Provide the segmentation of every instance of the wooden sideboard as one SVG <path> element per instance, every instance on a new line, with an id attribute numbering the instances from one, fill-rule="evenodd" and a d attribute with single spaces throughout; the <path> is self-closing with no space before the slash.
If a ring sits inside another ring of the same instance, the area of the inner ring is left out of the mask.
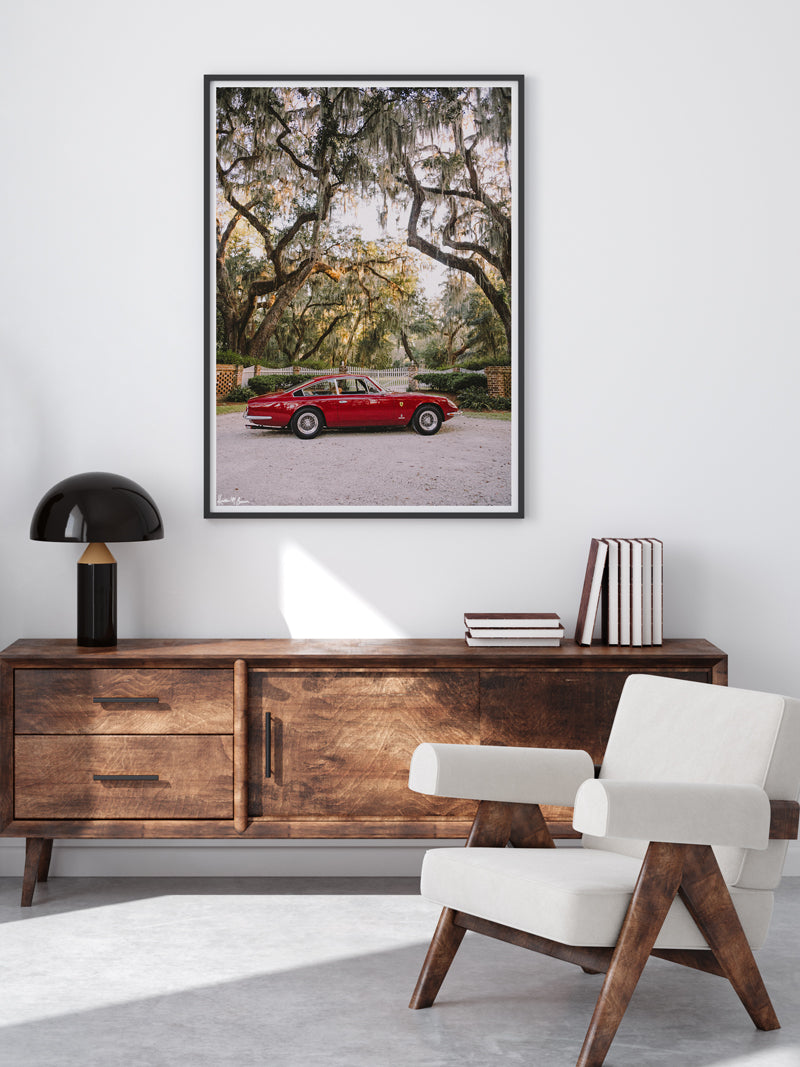
<path id="1" fill-rule="evenodd" d="M 669 640 L 659 647 L 581 647 L 568 640 L 556 648 L 470 648 L 461 640 L 124 640 L 111 649 L 80 648 L 71 640 L 19 640 L 0 654 L 0 835 L 27 838 L 23 904 L 31 902 L 36 881 L 46 881 L 53 838 L 461 838 L 468 834 L 476 803 L 413 794 L 406 786 L 412 750 L 422 741 L 583 748 L 600 764 L 623 682 L 630 673 L 650 673 L 726 685 L 727 655 L 704 639 Z M 570 834 L 570 809 L 544 809 L 555 834 Z"/>

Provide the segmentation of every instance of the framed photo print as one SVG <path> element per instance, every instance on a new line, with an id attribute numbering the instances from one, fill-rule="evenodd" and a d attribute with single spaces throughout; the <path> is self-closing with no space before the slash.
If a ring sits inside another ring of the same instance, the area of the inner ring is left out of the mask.
<path id="1" fill-rule="evenodd" d="M 353 516 L 520 517 L 523 513 L 523 77 L 288 77 L 208 75 L 205 87 L 205 517 L 349 517 Z"/>

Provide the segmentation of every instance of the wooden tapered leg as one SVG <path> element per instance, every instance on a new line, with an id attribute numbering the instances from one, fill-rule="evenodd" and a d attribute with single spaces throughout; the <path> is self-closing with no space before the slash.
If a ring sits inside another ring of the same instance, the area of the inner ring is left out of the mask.
<path id="1" fill-rule="evenodd" d="M 466 932 L 464 928 L 454 926 L 453 919 L 456 912 L 446 907 L 442 912 L 419 976 L 409 1007 L 415 1009 L 430 1007 L 433 1003 Z"/>
<path id="2" fill-rule="evenodd" d="M 455 911 L 445 907 L 442 912 L 427 953 L 409 1006 L 415 1009 L 428 1007 L 432 1005 L 466 932 L 464 928 L 454 926 Z M 466 847 L 506 847 L 510 837 L 515 805 L 503 802 L 481 801 L 478 806 Z"/>
<path id="3" fill-rule="evenodd" d="M 555 844 L 549 830 L 539 805 L 527 804 L 514 804 L 510 834 L 510 842 L 514 847 L 537 848 L 555 848 Z"/>
<path id="4" fill-rule="evenodd" d="M 707 941 L 723 972 L 729 980 L 757 1028 L 764 1030 L 779 1029 L 780 1025 L 732 901 L 711 847 L 707 846 L 693 846 L 688 850 L 680 895 L 691 915 Z"/>
<path id="5" fill-rule="evenodd" d="M 27 838 L 21 902 L 22 907 L 31 907 L 44 845 L 45 838 Z"/>
<path id="6" fill-rule="evenodd" d="M 494 801 L 480 801 L 467 842 L 465 847 L 505 847 L 509 841 L 514 813 L 515 805 L 510 803 Z"/>
<path id="7" fill-rule="evenodd" d="M 37 882 L 43 883 L 47 882 L 48 878 L 53 846 L 53 838 L 43 839 L 42 848 L 37 873 Z"/>
<path id="8" fill-rule="evenodd" d="M 603 1063 L 661 927 L 680 886 L 687 846 L 651 842 L 648 848 L 593 1015 L 576 1067 L 600 1067 Z"/>

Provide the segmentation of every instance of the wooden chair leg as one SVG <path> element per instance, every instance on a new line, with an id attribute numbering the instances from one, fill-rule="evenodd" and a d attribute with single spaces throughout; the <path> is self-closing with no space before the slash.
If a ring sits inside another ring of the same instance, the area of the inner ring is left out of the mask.
<path id="1" fill-rule="evenodd" d="M 37 874 L 37 882 L 44 883 L 48 881 L 53 845 L 53 838 L 43 839 L 41 854 Z"/>
<path id="2" fill-rule="evenodd" d="M 511 803 L 491 801 L 480 801 L 467 842 L 465 847 L 505 847 L 508 843 L 511 831 L 513 814 L 515 806 Z"/>
<path id="3" fill-rule="evenodd" d="M 549 830 L 539 805 L 527 804 L 514 804 L 510 834 L 510 842 L 514 847 L 523 848 L 555 848 L 555 844 Z"/>
<path id="4" fill-rule="evenodd" d="M 780 1025 L 732 901 L 711 846 L 693 846 L 688 850 L 680 895 L 719 963 L 757 1028 L 764 1030 L 779 1029 Z"/>
<path id="5" fill-rule="evenodd" d="M 430 1007 L 433 1003 L 466 932 L 464 928 L 455 926 L 453 920 L 456 912 L 446 907 L 441 914 L 420 973 L 409 1007 L 415 1009 Z"/>
<path id="6" fill-rule="evenodd" d="M 535 805 L 524 805 L 493 801 L 481 801 L 478 806 L 466 847 L 490 847 L 505 848 L 512 836 L 516 837 L 515 844 L 524 847 L 554 847 L 539 807 Z M 455 911 L 446 907 L 442 912 L 424 962 L 409 1006 L 415 1009 L 428 1007 L 432 1005 L 465 934 L 465 929 L 454 925 Z"/>
<path id="7" fill-rule="evenodd" d="M 600 1067 L 603 1063 L 661 927 L 680 886 L 687 846 L 651 842 L 647 851 L 593 1015 L 576 1067 Z"/>
<path id="8" fill-rule="evenodd" d="M 44 838 L 27 838 L 21 901 L 21 907 L 31 907 L 44 845 Z"/>

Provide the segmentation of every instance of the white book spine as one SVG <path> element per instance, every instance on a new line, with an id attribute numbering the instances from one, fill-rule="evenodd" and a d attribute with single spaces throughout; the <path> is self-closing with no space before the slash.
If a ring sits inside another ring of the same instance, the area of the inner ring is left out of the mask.
<path id="1" fill-rule="evenodd" d="M 641 647 L 643 640 L 643 617 L 642 560 L 643 554 L 641 540 L 631 538 L 631 645 Z"/>
<path id="2" fill-rule="evenodd" d="M 653 548 L 653 645 L 663 645 L 663 542 L 655 538 L 650 538 Z"/>
<path id="3" fill-rule="evenodd" d="M 626 539 L 618 539 L 620 549 L 619 572 L 619 614 L 620 634 L 619 641 L 620 645 L 627 646 L 631 645 L 631 598 L 630 594 L 631 586 L 630 576 L 631 560 L 631 550 L 630 541 Z"/>
<path id="4" fill-rule="evenodd" d="M 608 546 L 608 567 L 607 588 L 608 592 L 606 608 L 607 616 L 607 640 L 609 645 L 619 645 L 619 543 L 615 538 L 606 539 Z"/>
<path id="5" fill-rule="evenodd" d="M 643 645 L 649 646 L 653 644 L 653 549 L 652 542 L 646 538 L 641 541 L 643 558 L 642 565 L 642 634 Z"/>

